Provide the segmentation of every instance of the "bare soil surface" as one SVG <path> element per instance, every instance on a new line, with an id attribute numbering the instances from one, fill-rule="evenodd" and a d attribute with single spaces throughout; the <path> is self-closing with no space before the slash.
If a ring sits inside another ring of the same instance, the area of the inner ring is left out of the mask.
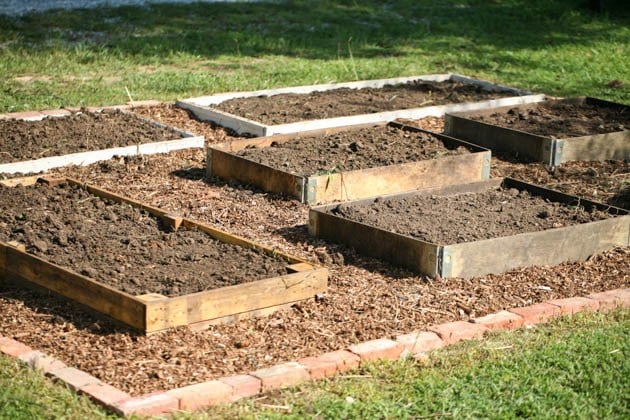
<path id="1" fill-rule="evenodd" d="M 235 98 L 213 106 L 213 108 L 268 125 L 272 125 L 319 119 L 366 114 L 405 109 L 454 103 L 472 102 L 518 95 L 512 92 L 486 90 L 480 87 L 451 81 L 439 82 L 429 82 L 416 81 L 408 83 L 384 86 L 383 88 L 372 88 L 354 89 L 344 88 L 306 94 L 285 94 L 247 98 Z"/>
<path id="2" fill-rule="evenodd" d="M 616 132 L 630 129 L 630 112 L 626 109 L 621 109 L 560 101 L 549 101 L 541 103 L 528 105 L 525 109 L 519 108 L 513 108 L 505 112 L 499 112 L 486 116 L 476 116 L 472 119 L 496 125 L 529 133 L 558 139 Z"/>
<path id="3" fill-rule="evenodd" d="M 340 204 L 331 210 L 330 213 L 355 221 L 419 239 L 423 241 L 443 245 L 474 241 L 568 226 L 605 219 L 613 216 L 605 212 L 599 211 L 590 212 L 546 200 L 542 197 L 512 188 L 502 187 L 484 192 L 458 194 L 441 196 L 437 195 L 426 196 L 412 195 L 403 198 L 375 199 L 372 203 L 360 205 Z"/>
<path id="4" fill-rule="evenodd" d="M 142 210 L 93 195 L 82 188 L 63 183 L 56 188 L 38 184 L 33 186 L 12 188 L 0 186 L 0 194 L 3 198 L 0 208 L 0 241 L 16 241 L 25 245 L 28 252 L 133 295 L 157 293 L 169 296 L 177 296 L 286 274 L 287 262 L 255 250 L 222 243 L 199 231 L 182 229 L 173 232 L 157 218 Z"/>
<path id="5" fill-rule="evenodd" d="M 327 135 L 302 137 L 282 143 L 273 142 L 270 147 L 260 148 L 253 147 L 241 150 L 237 154 L 253 161 L 297 175 L 307 176 L 317 174 L 356 170 L 399 164 L 416 161 L 435 159 L 440 157 L 470 153 L 465 147 L 447 148 L 442 141 L 435 136 L 430 134 L 397 128 L 388 125 L 345 131 Z"/>
<path id="6" fill-rule="evenodd" d="M 147 143 L 179 139 L 182 135 L 170 129 L 163 128 L 130 114 L 116 110 L 97 113 L 85 112 L 75 113 L 66 117 L 48 117 L 41 121 L 27 121 L 8 119 L 0 121 L 0 163 L 7 163 L 60 155 Z"/>
<path id="7" fill-rule="evenodd" d="M 328 291 L 322 300 L 305 302 L 267 317 L 242 321 L 235 325 L 215 326 L 197 333 L 183 327 L 144 338 L 72 303 L 46 294 L 0 285 L 0 334 L 18 339 L 135 395 L 181 386 L 231 374 L 246 372 L 278 363 L 345 347 L 351 343 L 423 329 L 432 324 L 481 316 L 498 310 L 553 299 L 630 286 L 630 247 L 618 248 L 593 257 L 585 262 L 514 270 L 500 275 L 489 275 L 469 280 L 453 279 L 435 281 L 371 258 L 363 257 L 340 245 L 327 244 L 308 235 L 306 224 L 308 207 L 296 201 L 216 180 L 204 180 L 204 152 L 199 149 L 160 155 L 115 160 L 80 168 L 65 168 L 63 172 L 107 188 L 281 249 L 324 264 L 331 272 Z"/>
<path id="8" fill-rule="evenodd" d="M 567 162 L 555 168 L 551 168 L 541 163 L 522 164 L 506 156 L 492 156 L 492 162 L 491 177 L 510 177 L 515 178 L 570 194 L 575 195 L 621 208 L 630 209 L 630 162 L 624 161 L 583 161 Z"/>

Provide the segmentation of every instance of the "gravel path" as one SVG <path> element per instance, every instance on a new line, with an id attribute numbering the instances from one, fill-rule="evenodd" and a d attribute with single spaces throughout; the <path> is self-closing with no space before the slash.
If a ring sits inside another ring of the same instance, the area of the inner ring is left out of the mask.
<path id="1" fill-rule="evenodd" d="M 0 15 L 17 16 L 32 12 L 38 12 L 61 8 L 65 9 L 90 8 L 105 6 L 113 7 L 127 5 L 142 5 L 162 3 L 193 3 L 197 2 L 216 3 L 221 2 L 225 3 L 232 2 L 251 2 L 257 0 L 31 0 L 27 1 L 21 0 L 5 0 L 0 2 Z"/>

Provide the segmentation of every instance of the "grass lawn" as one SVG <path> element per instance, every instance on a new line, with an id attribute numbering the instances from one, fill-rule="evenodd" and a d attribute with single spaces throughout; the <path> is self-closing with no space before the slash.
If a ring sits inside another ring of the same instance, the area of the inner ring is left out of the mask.
<path id="1" fill-rule="evenodd" d="M 26 368 L 19 362 L 0 354 L 0 419 L 9 419 L 13 420 L 22 419 L 65 418 L 69 419 L 98 418 L 114 418 L 101 410 L 84 397 L 79 397 L 63 385 L 54 384 L 39 373 Z"/>
<path id="2" fill-rule="evenodd" d="M 259 401 L 245 401 L 231 407 L 209 411 L 208 417 L 303 418 L 307 417 L 336 418 L 423 418 L 442 417 L 469 418 L 630 418 L 630 360 L 630 312 L 626 310 L 607 315 L 598 314 L 568 318 L 537 328 L 520 330 L 512 334 L 497 334 L 484 341 L 470 342 L 434 353 L 426 362 L 409 361 L 374 364 L 350 375 L 277 393 Z"/>
<path id="3" fill-rule="evenodd" d="M 457 72 L 554 95 L 590 95 L 628 103 L 630 99 L 630 11 L 621 1 L 610 1 L 611 11 L 598 15 L 585 8 L 586 0 L 479 0 L 317 1 L 296 0 L 271 2 L 173 5 L 161 4 L 148 7 L 123 7 L 32 13 L 19 18 L 0 16 L 0 112 L 54 108 L 62 106 L 119 104 L 128 101 L 127 88 L 133 99 L 172 99 L 226 91 L 446 72 Z"/>

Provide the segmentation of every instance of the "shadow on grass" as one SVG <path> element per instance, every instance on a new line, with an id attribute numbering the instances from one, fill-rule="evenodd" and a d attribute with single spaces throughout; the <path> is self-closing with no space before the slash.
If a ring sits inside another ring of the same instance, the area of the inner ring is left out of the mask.
<path id="1" fill-rule="evenodd" d="M 557 1 L 478 0 L 434 1 L 401 0 L 388 2 L 374 1 L 313 1 L 297 0 L 247 3 L 158 4 L 145 7 L 108 7 L 67 11 L 59 10 L 28 14 L 18 18 L 0 17 L 0 40 L 4 48 L 73 49 L 83 53 L 86 63 L 93 59 L 92 53 L 106 49 L 123 55 L 147 58 L 185 53 L 210 59 L 224 55 L 259 57 L 267 55 L 280 55 L 313 59 L 332 59 L 351 56 L 356 58 L 393 57 L 420 53 L 437 54 L 459 49 L 481 54 L 477 59 L 481 64 L 487 48 L 510 51 L 584 42 L 594 39 L 614 39 L 619 28 L 628 24 L 630 11 L 613 1 L 609 14 L 599 15 L 587 10 L 586 1 L 563 0 Z"/>

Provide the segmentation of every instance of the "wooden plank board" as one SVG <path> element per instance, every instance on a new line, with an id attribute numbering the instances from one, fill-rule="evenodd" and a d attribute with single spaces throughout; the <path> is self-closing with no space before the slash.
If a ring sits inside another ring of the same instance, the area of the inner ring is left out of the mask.
<path id="1" fill-rule="evenodd" d="M 303 191 L 303 177 L 295 175 L 261 164 L 252 161 L 243 157 L 216 149 L 208 148 L 207 155 L 208 168 L 207 166 L 208 176 L 215 176 L 229 180 L 233 179 L 260 187 L 265 191 L 288 194 L 301 200 Z"/>
<path id="2" fill-rule="evenodd" d="M 444 247 L 444 255 L 452 259 L 450 271 L 441 273 L 443 277 L 459 277 L 470 278 L 491 273 L 500 273 L 518 267 L 537 265 L 553 265 L 568 261 L 584 260 L 592 255 L 617 246 L 629 246 L 630 215 L 605 220 L 562 228 L 479 241 L 451 245 Z"/>
<path id="3" fill-rule="evenodd" d="M 440 187 L 457 183 L 479 181 L 487 178 L 490 166 L 490 151 L 475 153 L 471 155 L 459 155 L 376 168 L 323 175 L 316 177 L 316 191 L 314 199 L 309 199 L 309 204 L 316 204 L 336 201 L 353 200 L 367 197 L 432 187 Z"/>
<path id="4" fill-rule="evenodd" d="M 204 148 L 204 137 L 190 137 L 181 139 L 161 142 L 141 144 L 93 151 L 74 153 L 58 156 L 49 157 L 32 160 L 0 164 L 0 173 L 34 173 L 46 171 L 55 168 L 71 165 L 85 166 L 100 161 L 108 160 L 116 156 L 130 156 L 137 155 L 161 153 L 188 148 Z"/>
<path id="5" fill-rule="evenodd" d="M 467 77 L 449 73 L 386 79 L 292 87 L 244 92 L 231 92 L 176 101 L 177 106 L 190 110 L 199 118 L 231 129 L 240 134 L 250 134 L 256 136 L 267 136 L 300 132 L 328 128 L 392 121 L 399 118 L 416 119 L 432 116 L 439 117 L 448 112 L 455 112 L 537 102 L 544 100 L 545 96 L 533 94 L 529 92 Z M 422 107 L 351 116 L 344 116 L 315 120 L 309 120 L 283 124 L 269 125 L 222 111 L 211 107 L 231 99 L 264 96 L 273 96 L 283 94 L 306 94 L 314 92 L 321 92 L 343 88 L 357 89 L 368 88 L 381 88 L 385 86 L 416 81 L 429 81 L 442 82 L 452 80 L 466 84 L 482 86 L 485 90 L 511 92 L 515 96 L 475 102 Z"/>
<path id="6" fill-rule="evenodd" d="M 284 194 L 298 198 L 302 203 L 317 204 L 348 199 L 352 200 L 377 195 L 396 193 L 411 190 L 451 184 L 477 181 L 489 178 L 491 153 L 484 148 L 445 135 L 407 126 L 397 122 L 392 122 L 387 124 L 405 131 L 422 132 L 437 137 L 448 147 L 456 148 L 461 146 L 467 148 L 471 153 L 360 170 L 300 176 L 250 160 L 234 153 L 249 147 L 264 148 L 275 142 L 279 144 L 312 136 L 326 136 L 343 131 L 348 132 L 361 129 L 383 127 L 386 123 L 372 124 L 339 128 L 328 128 L 304 132 L 225 142 L 207 148 L 208 175 L 239 181 L 256 186 L 264 190 Z"/>
<path id="7" fill-rule="evenodd" d="M 134 297 L 0 242 L 0 279 L 42 287 L 76 301 L 146 333 L 189 323 L 220 322 L 268 313 L 291 303 L 309 298 L 326 290 L 329 271 L 304 260 L 258 244 L 248 240 L 194 221 L 170 215 L 165 211 L 113 193 L 72 179 L 59 179 L 48 182 L 66 182 L 83 187 L 92 194 L 144 209 L 156 216 L 174 220 L 176 230 L 181 224 L 186 228 L 204 231 L 219 241 L 257 249 L 287 261 L 288 275 L 259 280 L 215 290 L 171 298 L 151 293 Z M 38 182 L 31 177 L 23 181 L 31 183 Z"/>
<path id="8" fill-rule="evenodd" d="M 43 287 L 98 311 L 140 330 L 145 329 L 144 316 L 145 309 L 143 304 L 132 296 L 102 284 L 30 254 L 16 249 L 0 242 L 0 248 L 3 248 L 7 259 L 11 263 L 6 266 L 6 276 L 14 280 L 21 280 L 30 282 Z"/>
<path id="9" fill-rule="evenodd" d="M 527 105 L 522 105 L 455 113 L 447 113 L 445 117 L 445 133 L 488 148 L 493 151 L 514 153 L 518 158 L 527 161 L 538 161 L 554 166 L 568 161 L 585 160 L 625 160 L 630 159 L 630 129 L 609 133 L 559 139 L 533 134 L 472 119 L 473 117 L 488 116 L 495 113 L 503 113 L 513 108 L 527 109 Z M 617 108 L 630 111 L 630 106 L 588 97 L 577 97 L 556 100 L 554 101 Z"/>
<path id="10" fill-rule="evenodd" d="M 341 243 L 356 250 L 365 255 L 377 258 L 432 276 L 437 272 L 438 256 L 439 249 L 438 245 L 425 242 L 406 236 L 356 222 L 326 213 L 319 208 L 309 210 L 309 231 L 312 235 L 337 243 Z"/>
<path id="11" fill-rule="evenodd" d="M 630 160 L 630 129 L 622 132 L 611 133 L 589 136 L 585 136 L 566 139 L 558 141 L 559 155 L 558 164 L 569 161 L 584 160 Z"/>
<path id="12" fill-rule="evenodd" d="M 468 141 L 487 148 L 495 152 L 502 152 L 513 153 L 520 159 L 524 161 L 552 163 L 554 143 L 552 139 L 502 127 L 496 126 L 486 123 L 469 119 L 470 114 L 457 114 L 447 113 L 445 117 L 445 126 L 444 131 L 447 135 Z M 503 107 L 493 111 L 498 112 Z M 481 115 L 480 112 L 473 115 Z"/>
<path id="13" fill-rule="evenodd" d="M 147 304 L 147 332 L 152 332 L 176 326 L 210 320 L 298 301 L 310 298 L 326 290 L 327 286 L 327 269 L 316 269 L 237 285 L 179 297 L 174 297 L 164 301 L 151 302 Z"/>
<path id="14" fill-rule="evenodd" d="M 444 277 L 463 277 L 468 278 L 489 273 L 498 273 L 521 266 L 555 264 L 563 261 L 584 259 L 593 254 L 617 246 L 630 245 L 630 212 L 620 209 L 509 178 L 496 178 L 490 180 L 383 196 L 384 199 L 398 199 L 413 195 L 430 196 L 435 195 L 442 196 L 465 193 L 478 193 L 501 186 L 525 190 L 549 200 L 569 205 L 578 205 L 588 211 L 595 209 L 617 216 L 609 219 L 567 227 L 458 244 L 433 244 L 329 214 L 337 205 L 326 205 L 312 208 L 309 213 L 309 231 L 312 235 L 353 247 L 362 253 L 432 276 L 438 274 Z M 347 202 L 344 206 L 357 206 L 372 203 L 374 198 Z"/>

